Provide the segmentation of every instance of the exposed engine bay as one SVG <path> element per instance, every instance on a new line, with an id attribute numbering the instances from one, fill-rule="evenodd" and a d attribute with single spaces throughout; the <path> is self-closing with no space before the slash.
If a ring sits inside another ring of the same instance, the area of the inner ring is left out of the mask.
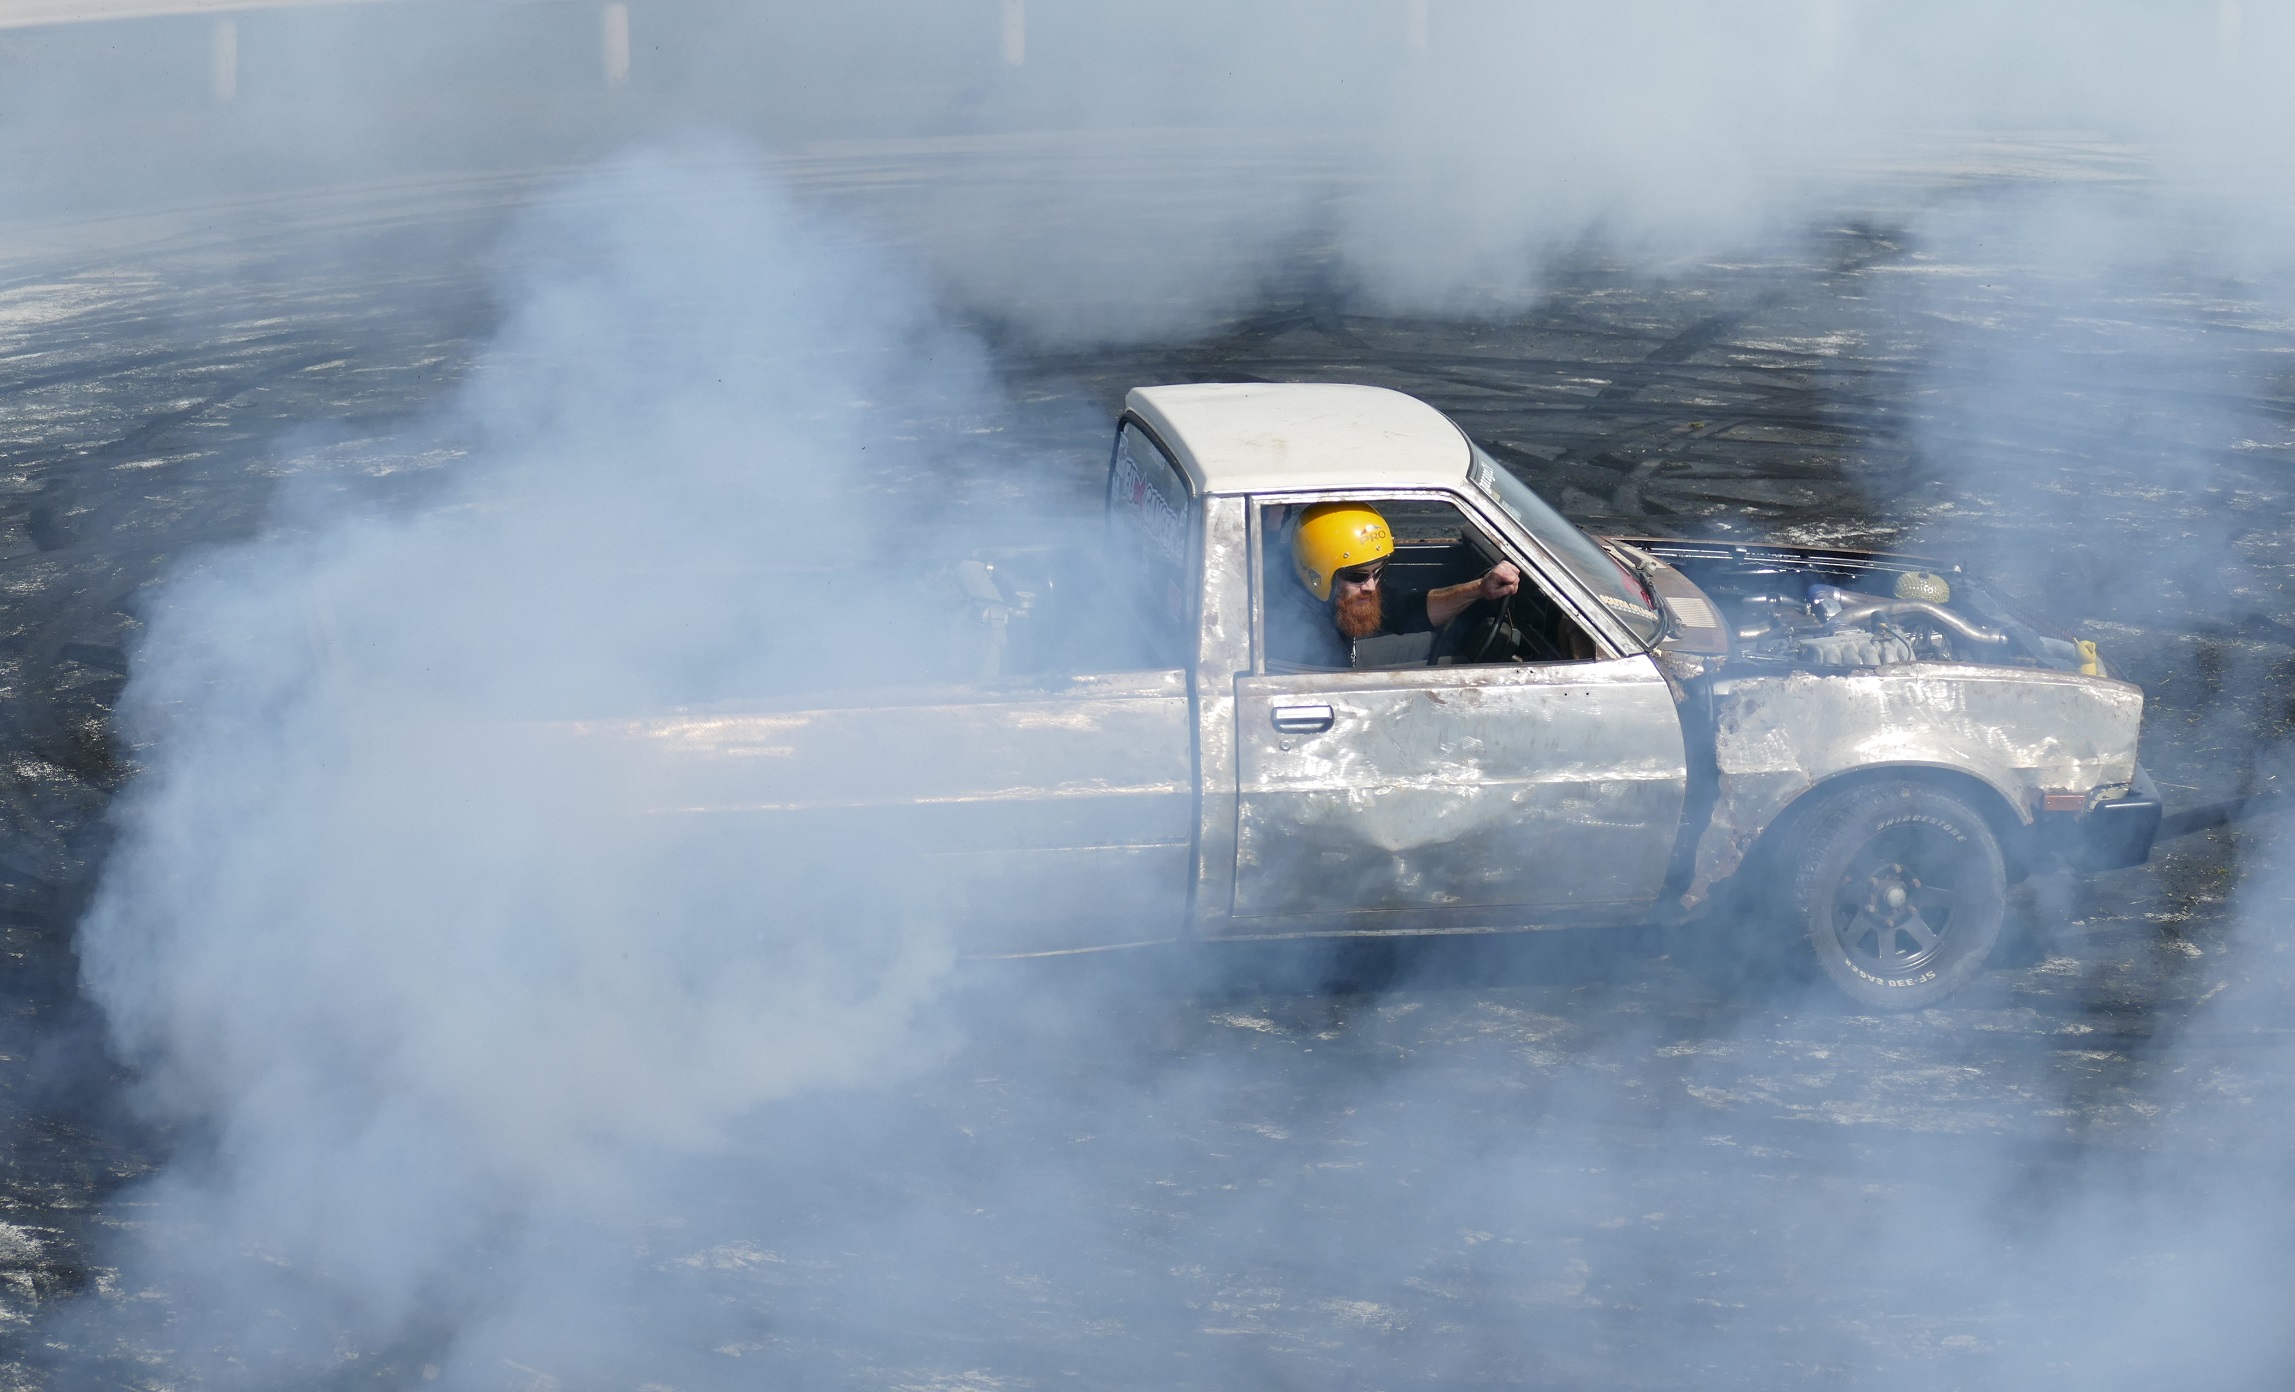
<path id="1" fill-rule="evenodd" d="M 1727 633 L 1729 662 L 1755 669 L 1862 669 L 1914 662 L 1943 662 L 2032 667 L 2107 676 L 2094 645 L 2044 631 L 2000 596 L 1957 568 L 1902 556 L 1826 549 L 1636 539 L 1630 547 L 1676 569 L 1703 592 L 1704 600 L 1669 598 L 1669 608 L 1688 624 L 1708 618 Z"/>

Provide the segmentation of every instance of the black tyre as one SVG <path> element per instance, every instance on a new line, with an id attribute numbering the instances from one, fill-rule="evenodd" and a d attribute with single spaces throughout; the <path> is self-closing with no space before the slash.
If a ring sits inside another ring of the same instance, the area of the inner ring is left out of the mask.
<path id="1" fill-rule="evenodd" d="M 2002 931 L 2006 908 L 2006 873 L 1999 841 L 1982 815 L 1960 796 L 1911 780 L 1854 787 L 1806 810 L 1789 829 L 1778 863 L 1786 908 L 1809 941 L 1825 974 L 1858 1004 L 1885 1009 L 1912 1009 L 1934 1004 L 1981 973 Z"/>

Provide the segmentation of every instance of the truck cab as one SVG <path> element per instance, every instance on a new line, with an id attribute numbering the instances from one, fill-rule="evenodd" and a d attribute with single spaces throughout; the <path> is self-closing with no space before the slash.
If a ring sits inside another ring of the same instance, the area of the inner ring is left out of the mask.
<path id="1" fill-rule="evenodd" d="M 1441 414 L 1403 394 L 1354 386 L 1220 384 L 1140 389 L 1129 394 L 1110 472 L 1110 527 L 1177 544 L 1170 518 L 1191 517 L 1184 572 L 1196 578 L 1194 680 L 1199 747 L 1207 752 L 1193 930 L 1207 936 L 1456 931 L 1633 920 L 1649 913 L 1663 891 L 1673 840 L 1688 790 L 1687 754 L 1673 692 L 1650 649 L 1663 632 L 1653 599 L 1629 571 L 1498 467 Z M 1365 503 L 1387 516 L 1397 538 L 1389 575 L 1431 589 L 1510 560 L 1523 576 L 1511 641 L 1469 645 L 1454 632 L 1417 647 L 1361 641 L 1348 669 L 1317 670 L 1284 660 L 1271 641 L 1271 618 L 1295 608 L 1287 526 L 1304 508 L 1326 500 Z"/>

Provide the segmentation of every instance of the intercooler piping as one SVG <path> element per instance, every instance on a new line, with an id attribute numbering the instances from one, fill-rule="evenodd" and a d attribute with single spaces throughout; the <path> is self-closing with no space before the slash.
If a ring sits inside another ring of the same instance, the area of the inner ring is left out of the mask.
<path id="1" fill-rule="evenodd" d="M 1932 602 L 1878 597 L 1827 585 L 1811 585 L 1808 593 L 1812 603 L 1824 617 L 1828 628 L 1857 623 L 1876 616 L 1919 615 L 1971 643 L 1996 646 L 2008 644 L 2010 638 L 2004 633 L 1972 623 L 1959 615 Z"/>

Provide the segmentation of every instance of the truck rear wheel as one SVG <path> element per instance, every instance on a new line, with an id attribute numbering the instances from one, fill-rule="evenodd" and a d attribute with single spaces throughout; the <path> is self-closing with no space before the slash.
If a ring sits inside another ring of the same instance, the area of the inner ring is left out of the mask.
<path id="1" fill-rule="evenodd" d="M 1858 1004 L 1885 1009 L 1912 1009 L 1934 1004 L 1981 973 L 2002 931 L 2006 907 L 2006 873 L 1999 841 L 1981 813 L 1950 791 L 1919 782 L 1892 779 L 1847 790 L 1806 811 L 1792 828 L 1782 861 L 1785 904 L 1810 943 L 1825 974 Z"/>

